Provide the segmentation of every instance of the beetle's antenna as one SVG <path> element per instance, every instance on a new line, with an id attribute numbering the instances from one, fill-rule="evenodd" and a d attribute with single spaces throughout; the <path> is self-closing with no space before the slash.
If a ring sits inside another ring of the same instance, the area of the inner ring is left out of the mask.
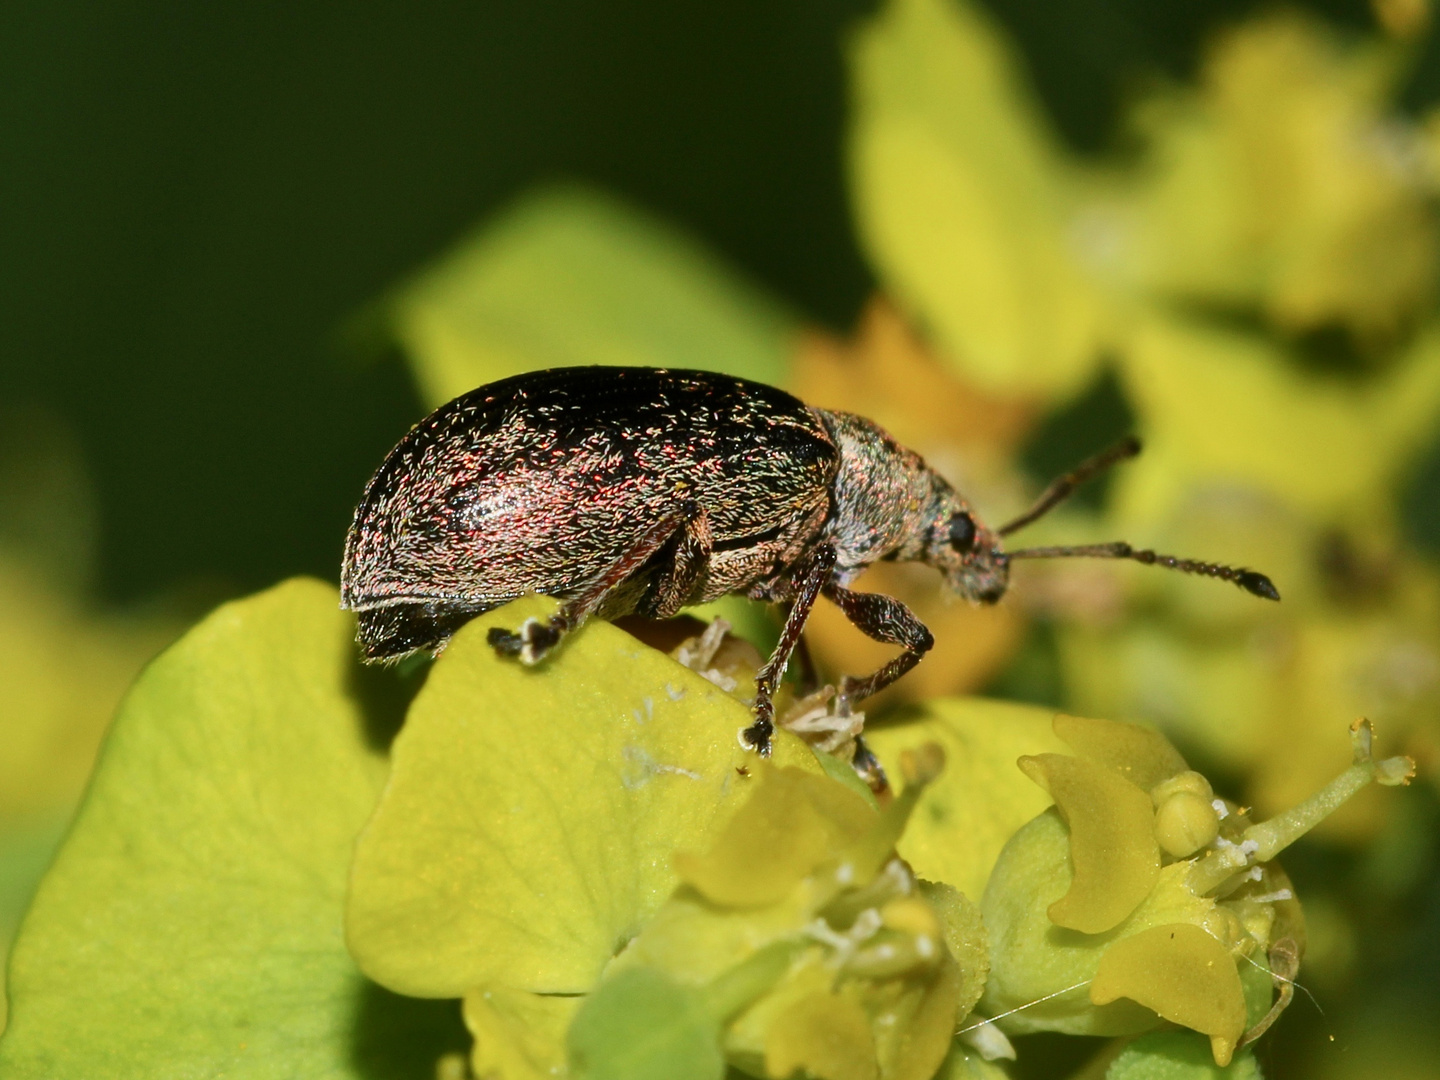
<path id="1" fill-rule="evenodd" d="M 1119 462 L 1134 457 L 1140 453 L 1142 447 L 1139 438 L 1130 436 L 1099 454 L 1088 459 L 1069 472 L 1054 480 L 1030 509 L 998 530 L 999 535 L 1004 536 L 1016 531 L 1040 518 L 1071 495 L 1081 484 Z"/>
<path id="2" fill-rule="evenodd" d="M 1257 596 L 1277 601 L 1281 598 L 1278 590 L 1267 576 L 1255 571 L 1161 554 L 1149 549 L 1136 549 L 1123 540 L 1104 544 L 1040 547 L 1012 550 L 1006 553 L 1008 559 L 1033 558 L 1087 557 L 1132 560 L 1149 565 L 1157 565 L 1187 573 L 1228 581 Z"/>

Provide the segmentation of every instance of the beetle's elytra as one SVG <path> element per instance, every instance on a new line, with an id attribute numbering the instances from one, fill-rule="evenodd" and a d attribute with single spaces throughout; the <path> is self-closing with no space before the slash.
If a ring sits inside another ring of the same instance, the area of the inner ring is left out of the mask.
<path id="1" fill-rule="evenodd" d="M 1261 597 L 1280 598 L 1268 578 L 1252 571 L 1166 556 L 1120 544 L 1004 550 L 1000 538 L 1045 513 L 1087 476 L 1139 450 L 1130 440 L 1053 483 L 1031 511 L 997 531 L 987 528 L 953 487 L 874 423 L 852 414 L 813 408 L 775 388 L 711 372 L 585 366 L 529 373 L 478 388 L 441 407 L 411 430 L 389 455 L 366 487 L 347 539 L 341 578 L 342 605 L 358 612 L 360 642 L 368 660 L 394 659 L 417 650 L 437 651 L 470 618 L 533 591 L 565 601 L 553 619 L 490 634 L 497 651 L 534 664 L 589 616 L 669 618 L 683 607 L 734 593 L 788 607 L 780 642 L 756 677 L 755 720 L 740 736 L 746 745 L 767 754 L 773 726 L 773 694 L 817 597 L 825 595 L 867 636 L 902 647 L 900 655 L 867 677 L 842 679 L 838 701 L 843 709 L 892 683 L 919 662 L 934 640 L 926 627 L 899 601 L 847 587 L 865 567 L 882 558 L 924 562 L 942 571 L 949 587 L 975 603 L 994 603 L 1006 592 L 1012 558 L 1082 555 L 1134 559 L 1230 581 Z"/>

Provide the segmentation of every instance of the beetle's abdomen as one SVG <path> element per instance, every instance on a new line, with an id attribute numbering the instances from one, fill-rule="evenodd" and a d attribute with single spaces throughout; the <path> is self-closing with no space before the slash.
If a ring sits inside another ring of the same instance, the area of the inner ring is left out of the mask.
<path id="1" fill-rule="evenodd" d="M 749 536 L 772 534 L 812 515 L 827 498 L 836 467 L 835 447 L 815 414 L 798 400 L 772 388 L 710 373 L 579 367 L 528 374 L 480 388 L 444 406 L 414 428 L 389 455 L 368 486 L 348 537 L 342 577 L 342 602 L 359 610 L 408 602 L 462 607 L 472 614 L 532 591 L 564 597 L 615 564 L 646 526 L 692 506 L 706 511 L 718 550 Z"/>

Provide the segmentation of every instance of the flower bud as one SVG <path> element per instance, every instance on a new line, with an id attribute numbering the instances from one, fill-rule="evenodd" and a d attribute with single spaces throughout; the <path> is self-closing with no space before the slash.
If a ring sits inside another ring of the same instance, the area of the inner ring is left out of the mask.
<path id="1" fill-rule="evenodd" d="M 1219 834 L 1219 818 L 1210 801 L 1191 791 L 1178 790 L 1158 802 L 1155 814 L 1155 834 L 1161 848 L 1168 854 L 1177 858 L 1188 857 L 1213 842 Z"/>

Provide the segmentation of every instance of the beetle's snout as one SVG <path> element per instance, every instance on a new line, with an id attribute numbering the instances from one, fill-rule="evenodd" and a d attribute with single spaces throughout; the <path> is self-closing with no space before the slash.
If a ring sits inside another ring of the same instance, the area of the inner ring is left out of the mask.
<path id="1" fill-rule="evenodd" d="M 952 589 L 969 600 L 988 605 L 998 602 L 1007 593 L 1009 582 L 1009 563 L 1002 551 L 992 544 L 979 545 L 947 574 L 948 582 Z"/>
<path id="2" fill-rule="evenodd" d="M 1003 582 L 988 583 L 974 598 L 984 605 L 992 605 L 1000 601 L 1008 590 L 1008 584 Z"/>

